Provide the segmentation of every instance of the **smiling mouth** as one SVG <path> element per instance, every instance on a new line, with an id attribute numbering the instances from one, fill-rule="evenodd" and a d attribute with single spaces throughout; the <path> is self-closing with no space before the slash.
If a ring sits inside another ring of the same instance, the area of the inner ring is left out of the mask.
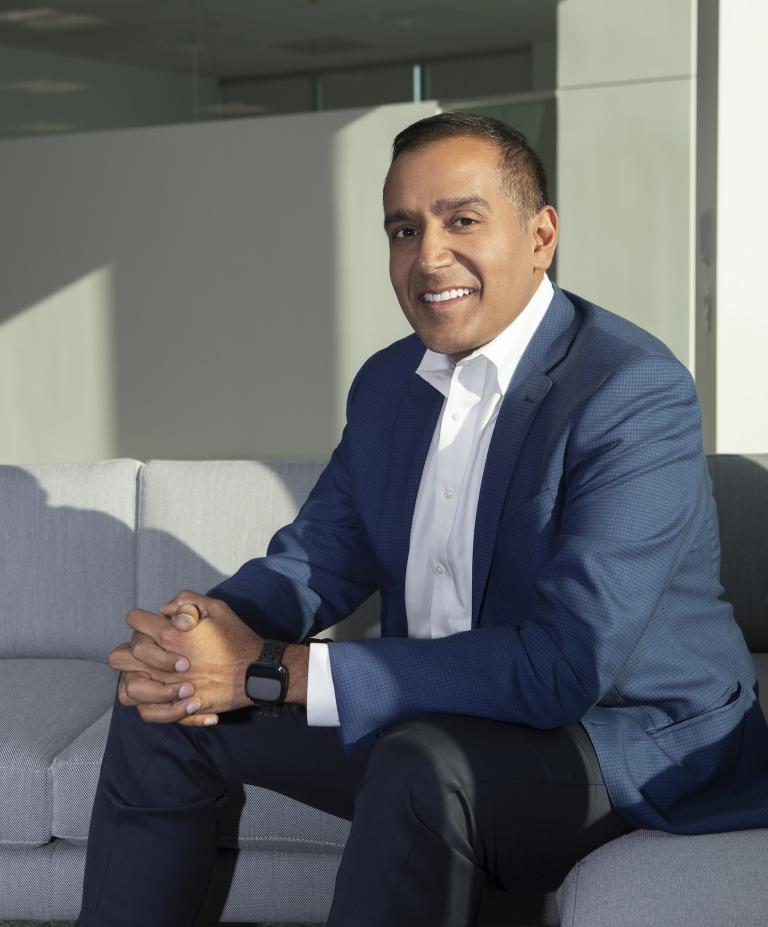
<path id="1" fill-rule="evenodd" d="M 421 301 L 433 306 L 451 305 L 476 293 L 476 288 L 460 287 L 448 289 L 441 291 L 428 291 L 421 294 L 419 298 Z"/>

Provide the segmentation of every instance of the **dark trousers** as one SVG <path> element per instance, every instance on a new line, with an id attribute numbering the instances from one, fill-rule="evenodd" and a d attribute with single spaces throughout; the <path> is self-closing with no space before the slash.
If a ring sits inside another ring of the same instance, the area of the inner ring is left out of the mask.
<path id="1" fill-rule="evenodd" d="M 229 782 L 253 783 L 353 821 L 338 873 L 328 925 L 335 927 L 433 927 L 474 925 L 486 883 L 514 890 L 555 889 L 573 865 L 593 849 L 631 829 L 612 808 L 591 743 L 579 724 L 547 731 L 475 717 L 443 715 L 424 716 L 391 726 L 370 748 L 346 755 L 335 728 L 308 728 L 304 708 L 286 705 L 278 719 L 262 718 L 247 708 L 221 716 L 218 726 L 203 728 L 143 722 L 135 708 L 125 708 L 116 701 L 90 826 L 82 908 L 77 927 L 188 927 L 194 923 L 206 892 L 216 851 L 216 826 Z"/>

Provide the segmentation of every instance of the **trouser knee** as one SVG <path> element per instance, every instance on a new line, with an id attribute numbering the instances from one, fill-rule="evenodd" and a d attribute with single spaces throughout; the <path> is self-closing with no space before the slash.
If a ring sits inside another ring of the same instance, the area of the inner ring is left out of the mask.
<path id="1" fill-rule="evenodd" d="M 220 776 L 207 756 L 197 746 L 197 728 L 178 724 L 146 722 L 134 706 L 124 706 L 115 698 L 100 776 L 101 791 L 106 790 L 112 798 L 130 803 L 152 802 L 155 792 L 166 792 L 165 800 L 182 801 L 193 800 L 199 792 L 221 791 L 223 787 Z M 170 791 L 167 787 L 171 782 L 174 786 Z"/>
<path id="2" fill-rule="evenodd" d="M 450 721 L 444 716 L 425 716 L 395 725 L 383 733 L 372 748 L 365 776 L 358 786 L 356 794 L 356 815 L 359 804 L 374 807 L 381 815 L 383 825 L 389 819 L 409 817 L 416 823 L 433 831 L 468 855 L 472 853 L 474 818 L 467 799 L 473 776 L 470 760 L 450 731 Z"/>

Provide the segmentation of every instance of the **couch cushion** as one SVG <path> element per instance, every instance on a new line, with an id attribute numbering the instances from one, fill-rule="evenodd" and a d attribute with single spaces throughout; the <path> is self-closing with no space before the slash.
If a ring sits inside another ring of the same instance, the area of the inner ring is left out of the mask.
<path id="1" fill-rule="evenodd" d="M 725 590 L 724 598 L 733 605 L 735 617 L 743 632 L 750 650 L 761 652 L 768 651 L 768 455 L 734 455 L 720 454 L 708 458 L 718 512 L 722 558 L 721 567 L 721 580 Z"/>
<path id="2" fill-rule="evenodd" d="M 768 856 L 768 829 L 698 836 L 679 836 L 658 831 L 640 830 L 615 840 L 593 852 L 573 868 L 558 891 L 562 927 L 671 927 L 720 927 L 731 924 L 741 927 L 764 927 L 768 910 L 768 880 L 765 873 Z"/>
<path id="3" fill-rule="evenodd" d="M 49 770 L 55 756 L 63 750 L 113 702 L 117 675 L 107 664 L 80 660 L 0 659 L 0 703 L 3 707 L 3 721 L 0 730 L 0 792 L 5 798 L 0 807 L 0 845 L 39 845 L 49 841 L 52 831 L 52 800 Z"/>
<path id="4" fill-rule="evenodd" d="M 768 654 L 764 653 L 754 654 L 753 652 L 752 657 L 756 670 L 759 686 L 760 703 L 764 714 L 768 719 Z"/>
<path id="5" fill-rule="evenodd" d="M 103 660 L 110 649 L 125 638 L 124 614 L 134 605 L 134 538 L 137 461 L 115 460 L 95 463 L 46 465 L 25 467 L 0 466 L 0 505 L 3 515 L 3 529 L 0 533 L 0 587 L 3 593 L 0 609 L 0 657 L 58 657 Z"/>
<path id="6" fill-rule="evenodd" d="M 233 784 L 219 823 L 219 846 L 275 850 L 302 850 L 340 855 L 349 831 L 349 821 L 304 805 L 288 797 L 251 785 Z M 52 765 L 52 790 L 54 798 L 52 832 L 54 836 L 79 844 L 86 840 L 101 761 L 106 743 L 112 709 L 110 708 L 58 755 Z"/>
<path id="7" fill-rule="evenodd" d="M 4 927 L 33 927 L 26 923 L 22 925 L 16 921 L 49 922 L 53 920 L 74 921 L 78 915 L 81 904 L 85 855 L 85 849 L 54 840 L 43 846 L 34 848 L 0 847 L 0 916 Z M 49 924 L 35 924 L 34 927 L 49 927 Z M 14 922 L 7 926 L 6 921 Z"/>
<path id="8" fill-rule="evenodd" d="M 268 542 L 276 530 L 291 521 L 317 479 L 323 465 L 317 462 L 196 461 L 152 461 L 145 466 L 141 474 L 139 492 L 138 578 L 138 607 L 152 610 L 182 589 L 189 588 L 204 592 L 234 572 L 247 560 L 265 554 Z"/>

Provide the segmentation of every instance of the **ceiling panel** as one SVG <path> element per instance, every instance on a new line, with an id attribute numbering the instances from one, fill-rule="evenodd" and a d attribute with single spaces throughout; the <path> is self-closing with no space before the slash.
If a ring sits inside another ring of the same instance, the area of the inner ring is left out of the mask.
<path id="1" fill-rule="evenodd" d="M 22 0 L 0 0 L 0 44 L 156 69 L 187 72 L 195 68 L 214 78 L 230 78 L 298 73 L 406 60 L 440 58 L 527 46 L 534 42 L 554 38 L 557 0 L 447 0 L 412 0 L 408 4 L 382 0 L 165 0 L 47 0 L 43 4 Z M 98 24 L 67 25 L 66 15 L 98 19 Z"/>

